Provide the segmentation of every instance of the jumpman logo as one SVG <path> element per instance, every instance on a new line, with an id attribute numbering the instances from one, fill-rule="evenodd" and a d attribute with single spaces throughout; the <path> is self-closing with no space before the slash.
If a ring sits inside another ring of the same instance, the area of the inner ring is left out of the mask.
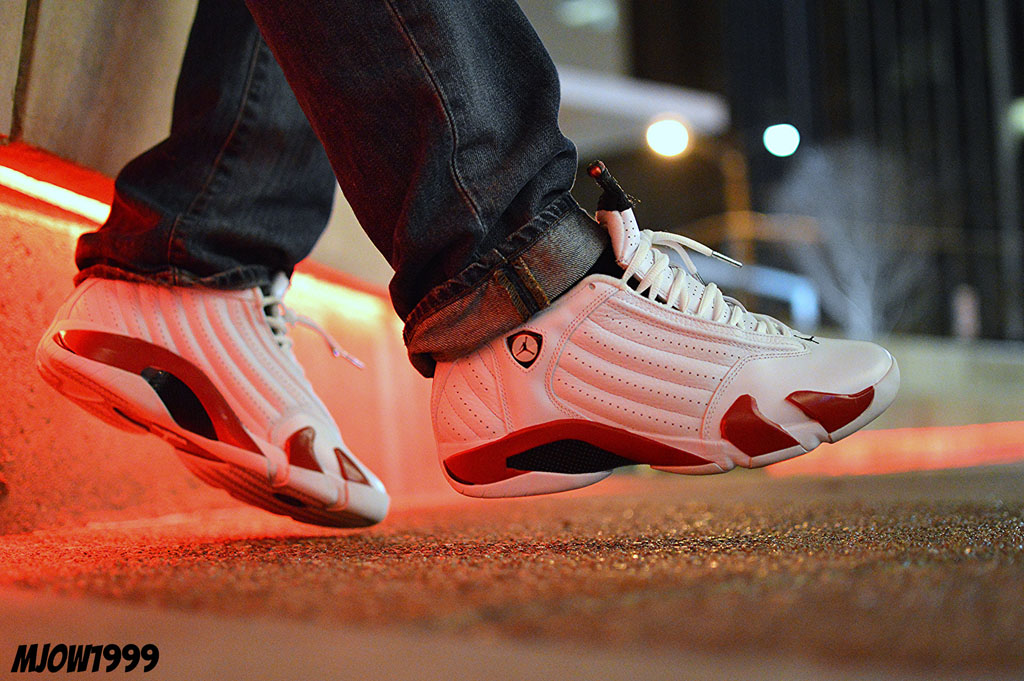
<path id="1" fill-rule="evenodd" d="M 542 337 L 534 332 L 522 331 L 512 336 L 507 339 L 507 344 L 513 358 L 523 367 L 527 368 L 533 364 L 539 356 L 542 341 Z"/>

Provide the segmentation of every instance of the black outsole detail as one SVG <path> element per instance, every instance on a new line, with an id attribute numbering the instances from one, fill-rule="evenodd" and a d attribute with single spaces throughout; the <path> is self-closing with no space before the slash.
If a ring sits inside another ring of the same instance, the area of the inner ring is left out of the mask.
<path id="1" fill-rule="evenodd" d="M 273 493 L 272 496 L 279 501 L 293 507 L 302 508 L 306 506 L 304 502 L 292 496 L 281 493 Z"/>
<path id="2" fill-rule="evenodd" d="M 198 397 L 186 384 L 171 373 L 150 367 L 148 367 L 141 372 L 141 376 L 147 381 L 161 399 L 174 421 L 182 428 L 211 440 L 218 439 L 213 423 Z"/>
<path id="3" fill-rule="evenodd" d="M 451 469 L 446 462 L 442 462 L 444 469 L 445 474 L 454 481 L 462 485 L 471 486 L 475 484 L 467 480 L 465 480 L 457 476 Z M 522 469 L 515 469 L 518 470 L 524 470 Z"/>
<path id="4" fill-rule="evenodd" d="M 144 430 L 148 430 L 148 426 L 146 424 L 136 420 L 129 416 L 120 409 L 115 406 L 111 408 L 118 416 L 140 428 Z"/>
<path id="5" fill-rule="evenodd" d="M 635 461 L 630 460 L 591 444 L 580 440 L 566 439 L 543 444 L 507 458 L 506 465 L 510 470 L 548 472 L 570 474 L 581 474 L 607 471 L 622 466 L 636 465 Z"/>

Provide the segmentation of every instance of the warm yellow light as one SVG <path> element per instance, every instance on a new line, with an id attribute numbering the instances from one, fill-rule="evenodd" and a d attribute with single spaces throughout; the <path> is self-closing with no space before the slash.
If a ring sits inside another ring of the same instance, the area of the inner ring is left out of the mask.
<path id="1" fill-rule="evenodd" d="M 652 150 L 661 155 L 669 157 L 676 156 L 684 152 L 689 145 L 689 134 L 685 124 L 675 119 L 662 119 L 651 124 L 647 129 L 646 138 L 648 144 Z"/>
<path id="2" fill-rule="evenodd" d="M 0 166 L 0 184 L 14 190 L 86 218 L 99 224 L 105 222 L 110 211 L 110 206 L 102 202 L 83 196 L 64 188 L 38 180 L 13 169 Z"/>
<path id="3" fill-rule="evenodd" d="M 380 326 L 389 316 L 394 316 L 389 303 L 380 297 L 320 279 L 306 273 L 295 273 L 292 277 L 287 299 L 287 303 L 296 310 L 320 321 L 338 317 L 341 324 L 356 322 Z"/>

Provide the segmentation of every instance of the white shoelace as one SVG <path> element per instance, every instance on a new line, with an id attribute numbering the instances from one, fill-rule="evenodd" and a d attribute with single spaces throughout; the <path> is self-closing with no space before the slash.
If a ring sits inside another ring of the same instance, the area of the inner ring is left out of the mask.
<path id="1" fill-rule="evenodd" d="M 664 304 L 685 311 L 689 306 L 689 296 L 688 275 L 703 283 L 686 249 L 721 260 L 739 268 L 743 264 L 726 256 L 691 238 L 671 233 L 641 230 L 640 241 L 621 279 L 628 282 L 642 266 L 649 252 L 653 257 L 654 263 L 640 278 L 636 290 L 640 295 L 646 292 L 649 298 L 656 301 L 661 287 L 657 286 L 666 271 L 671 275 L 671 283 L 664 297 Z M 748 319 L 753 322 L 753 331 L 767 335 L 793 336 L 793 330 L 780 321 L 767 315 L 749 312 L 736 299 L 725 296 L 714 282 L 706 284 L 695 310 L 697 316 L 714 321 L 718 320 L 728 311 L 726 323 L 743 329 Z M 686 270 L 671 263 L 668 253 L 664 249 L 668 249 L 680 255 Z"/>
<path id="2" fill-rule="evenodd" d="M 277 342 L 282 349 L 289 350 L 293 347 L 294 340 L 287 334 L 297 323 L 307 327 L 318 333 L 325 341 L 329 347 L 334 357 L 343 357 L 358 368 L 363 369 L 365 365 L 361 360 L 343 349 L 331 335 L 310 317 L 299 314 L 286 306 L 279 295 L 268 295 L 264 293 L 262 299 L 262 303 L 267 321 Z"/>

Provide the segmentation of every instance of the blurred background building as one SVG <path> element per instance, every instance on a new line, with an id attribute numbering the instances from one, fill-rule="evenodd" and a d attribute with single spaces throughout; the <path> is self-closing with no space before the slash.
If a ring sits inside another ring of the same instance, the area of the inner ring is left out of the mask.
<path id="1" fill-rule="evenodd" d="M 628 42 L 626 72 L 640 78 L 725 96 L 730 111 L 730 131 L 712 139 L 697 137 L 678 157 L 664 158 L 638 144 L 606 159 L 625 185 L 639 188 L 645 218 L 659 228 L 694 233 L 703 240 L 723 242 L 744 259 L 791 269 L 810 278 L 819 293 L 825 321 L 861 338 L 896 332 L 1024 339 L 1020 145 L 1024 129 L 1024 4 L 1002 0 L 876 0 L 741 2 L 571 0 L 553 4 L 597 30 L 615 25 Z M 594 66 L 612 65 L 596 47 L 601 41 L 586 40 L 574 53 Z M 742 164 L 728 162 L 730 149 L 740 152 L 748 170 L 744 179 Z"/>

